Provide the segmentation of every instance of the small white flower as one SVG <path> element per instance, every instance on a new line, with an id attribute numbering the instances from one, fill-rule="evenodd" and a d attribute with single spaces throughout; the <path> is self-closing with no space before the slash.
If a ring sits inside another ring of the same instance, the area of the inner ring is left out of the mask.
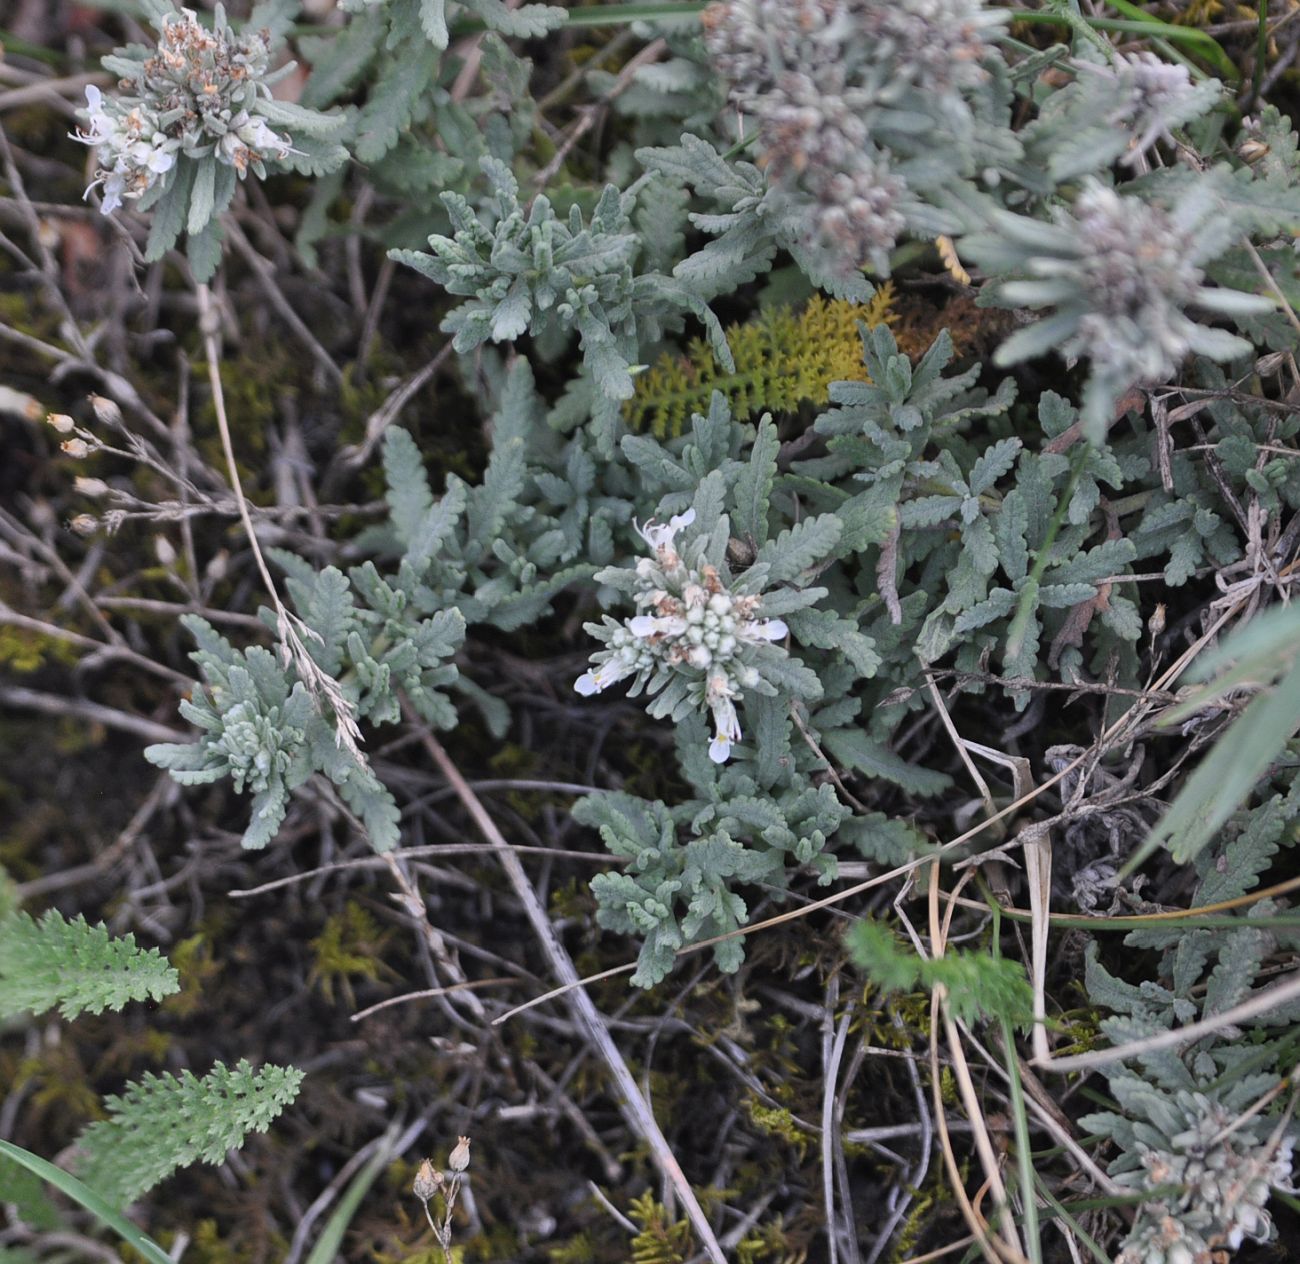
<path id="1" fill-rule="evenodd" d="M 640 615 L 628 620 L 627 627 L 634 637 L 647 639 L 657 636 L 678 636 L 687 629 L 687 620 L 679 616 L 656 616 Z"/>
<path id="2" fill-rule="evenodd" d="M 602 625 L 586 625 L 605 645 L 592 656 L 591 668 L 575 681 L 575 690 L 587 697 L 626 677 L 635 677 L 633 693 L 645 688 L 654 693 L 673 681 L 708 712 L 713 735 L 708 746 L 709 757 L 716 763 L 726 762 L 742 736 L 737 708 L 747 690 L 762 687 L 762 675 L 754 660 L 762 643 L 782 641 L 789 633 L 784 620 L 751 617 L 762 606 L 760 595 L 732 591 L 725 567 L 711 564 L 701 556 L 701 540 L 686 550 L 692 561 L 686 562 L 674 549 L 675 535 L 696 519 L 690 509 L 662 524 L 651 521 L 634 527 L 656 556 L 638 560 L 631 596 L 639 612 L 619 623 L 607 616 Z M 774 651 L 764 650 L 763 657 L 769 659 Z"/>
<path id="3" fill-rule="evenodd" d="M 713 717 L 716 735 L 710 745 L 708 754 L 714 763 L 724 763 L 729 758 L 733 744 L 740 740 L 741 732 L 738 717 L 734 703 L 736 692 L 725 674 L 718 672 L 710 675 L 706 688 L 706 699 Z"/>
<path id="4" fill-rule="evenodd" d="M 638 534 L 657 552 L 670 552 L 676 535 L 684 527 L 693 523 L 696 517 L 695 511 L 692 507 L 683 513 L 672 517 L 667 524 L 658 524 L 651 518 L 643 527 L 634 521 L 633 525 Z"/>
<path id="5" fill-rule="evenodd" d="M 784 621 L 777 619 L 760 620 L 741 625 L 745 635 L 755 639 L 775 642 L 784 639 L 788 634 L 788 628 Z"/>

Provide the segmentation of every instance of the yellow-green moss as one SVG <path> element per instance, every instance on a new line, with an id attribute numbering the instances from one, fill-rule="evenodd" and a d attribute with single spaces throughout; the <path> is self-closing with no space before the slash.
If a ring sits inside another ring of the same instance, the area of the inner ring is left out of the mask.
<path id="1" fill-rule="evenodd" d="M 19 674 L 30 674 L 48 663 L 71 664 L 77 660 L 76 650 L 65 640 L 27 629 L 3 625 L 0 629 L 0 668 L 5 668 Z"/>
<path id="2" fill-rule="evenodd" d="M 830 383 L 843 380 L 866 380 L 859 323 L 871 328 L 890 322 L 893 290 L 887 283 L 866 306 L 814 296 L 800 312 L 789 306 L 771 307 L 752 320 L 730 326 L 724 334 L 735 361 L 735 372 L 724 372 L 706 341 L 692 341 L 686 357 L 667 355 L 636 379 L 634 396 L 625 404 L 624 415 L 629 425 L 665 438 L 683 433 L 693 413 L 707 413 L 713 391 L 722 392 L 735 419 L 743 421 L 764 411 L 787 412 L 796 410 L 803 401 L 826 404 Z"/>
<path id="3" fill-rule="evenodd" d="M 381 956 L 391 937 L 391 933 L 380 929 L 374 917 L 356 901 L 350 899 L 342 909 L 327 920 L 321 934 L 309 942 L 314 960 L 308 978 L 309 986 L 315 986 L 327 1002 L 333 1003 L 336 984 L 349 1007 L 356 1006 L 352 981 L 363 979 L 376 982 L 384 973 L 395 978 L 393 970 L 382 962 Z"/>
<path id="4" fill-rule="evenodd" d="M 745 1099 L 746 1110 L 753 1124 L 766 1135 L 779 1138 L 794 1148 L 800 1163 L 806 1156 L 809 1143 L 808 1136 L 796 1121 L 791 1111 L 787 1108 L 770 1106 L 752 1095 Z"/>
<path id="5" fill-rule="evenodd" d="M 631 1239 L 631 1264 L 683 1264 L 692 1247 L 689 1225 L 685 1220 L 670 1221 L 665 1207 L 656 1201 L 651 1191 L 631 1201 L 628 1215 L 639 1227 L 639 1232 Z"/>

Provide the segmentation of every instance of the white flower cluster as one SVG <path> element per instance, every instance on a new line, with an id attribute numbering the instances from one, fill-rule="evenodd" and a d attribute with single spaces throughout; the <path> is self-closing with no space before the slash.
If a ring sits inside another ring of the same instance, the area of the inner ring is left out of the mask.
<path id="1" fill-rule="evenodd" d="M 120 207 L 124 200 L 139 198 L 174 166 L 179 141 L 166 135 L 160 128 L 156 114 L 142 106 L 123 108 L 120 103 L 104 98 L 98 87 L 86 86 L 88 130 L 76 134 L 76 139 L 96 147 L 99 166 L 95 179 L 85 192 L 102 185 L 103 195 L 100 210 L 108 215 Z"/>
<path id="2" fill-rule="evenodd" d="M 1290 1190 L 1294 1141 L 1289 1135 L 1273 1140 L 1270 1122 L 1256 1117 L 1243 1123 L 1230 1112 L 1199 1093 L 1180 1092 L 1176 1098 L 1190 1126 L 1169 1138 L 1168 1147 L 1137 1146 L 1143 1169 L 1122 1182 L 1131 1185 L 1135 1177 L 1148 1187 L 1178 1187 L 1180 1192 L 1145 1205 L 1117 1260 L 1117 1264 L 1202 1264 L 1224 1249 L 1237 1250 L 1246 1239 L 1263 1243 L 1271 1237 L 1272 1221 L 1265 1207 L 1272 1186 Z"/>
<path id="3" fill-rule="evenodd" d="M 633 677 L 633 695 L 648 687 L 654 693 L 676 676 L 689 680 L 692 695 L 712 713 L 714 735 L 708 751 L 713 762 L 724 763 L 741 736 L 736 706 L 744 691 L 761 685 L 760 671 L 749 659 L 754 647 L 784 639 L 788 629 L 782 620 L 757 617 L 761 596 L 734 594 L 723 582 L 716 568 L 705 563 L 690 567 L 675 549 L 675 535 L 695 520 L 693 509 L 661 525 L 652 521 L 637 530 L 655 554 L 637 562 L 635 603 L 644 611 L 620 624 L 607 616 L 602 624 L 588 624 L 586 629 L 605 643 L 606 648 L 592 655 L 592 667 L 574 682 L 578 693 L 591 696 L 628 677 Z"/>
<path id="4" fill-rule="evenodd" d="M 181 154 L 197 159 L 211 156 L 234 169 L 241 179 L 250 169 L 263 178 L 265 158 L 283 159 L 292 152 L 288 137 L 276 133 L 256 111 L 259 102 L 269 97 L 269 42 L 265 32 L 232 32 L 219 5 L 211 32 L 200 25 L 194 12 L 187 9 L 162 18 L 157 53 L 132 66 L 122 85 L 135 91 L 122 99 L 104 96 L 96 86 L 87 86 L 86 130 L 75 133 L 75 138 L 95 148 L 99 167 L 89 189 L 103 185 L 102 213 L 109 214 L 128 200 L 138 199 L 163 180 Z"/>

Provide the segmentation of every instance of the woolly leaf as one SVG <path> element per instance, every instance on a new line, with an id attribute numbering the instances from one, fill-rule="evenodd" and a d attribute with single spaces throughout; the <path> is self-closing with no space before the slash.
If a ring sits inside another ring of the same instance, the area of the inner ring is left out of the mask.
<path id="1" fill-rule="evenodd" d="M 755 547 L 761 547 L 767 541 L 769 504 L 776 471 L 776 460 L 780 445 L 775 425 L 768 414 L 760 420 L 755 441 L 748 464 L 737 481 L 735 495 L 736 513 L 733 519 L 736 529 L 744 534 Z"/>
<path id="2" fill-rule="evenodd" d="M 356 156 L 365 163 L 379 159 L 393 147 L 404 130 L 409 127 L 423 97 L 437 72 L 439 61 L 438 50 L 425 41 L 413 41 L 404 45 L 385 69 L 358 120 L 355 147 Z"/>
<path id="3" fill-rule="evenodd" d="M 813 518 L 805 519 L 785 530 L 774 540 L 770 540 L 757 552 L 757 562 L 768 567 L 768 582 L 773 583 L 795 579 L 817 562 L 833 553 L 843 528 L 841 521 L 833 514 L 823 514 Z"/>
<path id="4" fill-rule="evenodd" d="M 424 469 L 422 456 L 409 433 L 402 428 L 393 426 L 385 433 L 383 459 L 387 484 L 386 499 L 394 528 L 403 544 L 410 544 L 433 505 L 433 498 Z"/>
<path id="5" fill-rule="evenodd" d="M 881 665 L 881 661 L 872 638 L 862 633 L 855 621 L 838 616 L 831 611 L 815 609 L 804 609 L 788 613 L 787 622 L 796 638 L 806 644 L 843 654 L 853 666 L 858 675 L 865 678 L 874 676 Z"/>
<path id="6" fill-rule="evenodd" d="M 880 744 L 869 739 L 865 733 L 856 729 L 837 729 L 822 734 L 822 746 L 844 766 L 861 772 L 870 777 L 878 777 L 899 786 L 908 793 L 924 797 L 933 797 L 951 786 L 951 778 L 946 774 L 920 767 L 910 763 Z"/>

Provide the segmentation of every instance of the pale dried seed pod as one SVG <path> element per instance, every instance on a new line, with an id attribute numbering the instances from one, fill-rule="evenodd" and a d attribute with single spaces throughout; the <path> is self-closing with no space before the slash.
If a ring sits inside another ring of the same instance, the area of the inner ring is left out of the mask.
<path id="1" fill-rule="evenodd" d="M 123 420 L 120 408 L 115 401 L 99 394 L 92 393 L 88 397 L 96 417 L 101 423 L 117 427 L 121 425 Z"/>
<path id="2" fill-rule="evenodd" d="M 470 1138 L 466 1136 L 459 1136 L 457 1144 L 452 1150 L 448 1160 L 448 1166 L 454 1172 L 459 1173 L 465 1171 L 470 1165 Z"/>
<path id="3" fill-rule="evenodd" d="M 425 1203 L 437 1193 L 444 1183 L 444 1179 L 441 1172 L 434 1168 L 430 1160 L 426 1158 L 420 1164 L 413 1182 L 413 1191 L 416 1197 Z"/>

